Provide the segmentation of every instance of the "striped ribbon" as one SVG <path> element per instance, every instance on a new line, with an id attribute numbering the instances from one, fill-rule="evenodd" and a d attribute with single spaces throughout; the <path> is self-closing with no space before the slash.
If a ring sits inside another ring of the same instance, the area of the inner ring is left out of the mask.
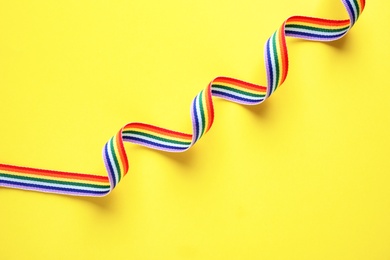
<path id="1" fill-rule="evenodd" d="M 227 77 L 218 77 L 213 80 L 194 98 L 190 108 L 193 128 L 193 133 L 189 134 L 170 130 L 143 123 L 130 123 L 126 125 L 106 143 L 103 149 L 103 158 L 108 173 L 108 177 L 97 175 L 48 170 L 0 164 L 0 186 L 44 192 L 82 196 L 104 196 L 111 192 L 127 173 L 129 169 L 128 161 L 123 142 L 129 142 L 155 149 L 170 152 L 181 152 L 185 151 L 195 144 L 212 126 L 214 117 L 213 102 L 212 96 L 247 105 L 253 105 L 260 104 L 272 94 L 285 80 L 288 72 L 288 56 L 285 36 L 315 41 L 334 41 L 344 36 L 353 26 L 363 11 L 365 4 L 365 0 L 341 0 L 349 15 L 349 19 L 341 20 L 333 20 L 300 16 L 293 16 L 284 21 L 280 28 L 275 31 L 265 44 L 265 63 L 267 78 L 267 86 L 262 86 Z"/>

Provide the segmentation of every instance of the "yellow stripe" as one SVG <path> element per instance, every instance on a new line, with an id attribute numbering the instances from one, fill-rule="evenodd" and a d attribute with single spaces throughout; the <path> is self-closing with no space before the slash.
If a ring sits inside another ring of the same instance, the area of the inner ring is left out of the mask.
<path id="1" fill-rule="evenodd" d="M 208 129 L 207 128 L 209 121 L 210 120 L 208 116 L 208 111 L 206 97 L 206 91 L 208 90 L 204 90 L 202 94 L 202 104 L 203 104 L 205 120 L 205 124 L 204 129 L 205 127 L 205 133 L 206 133 Z"/>

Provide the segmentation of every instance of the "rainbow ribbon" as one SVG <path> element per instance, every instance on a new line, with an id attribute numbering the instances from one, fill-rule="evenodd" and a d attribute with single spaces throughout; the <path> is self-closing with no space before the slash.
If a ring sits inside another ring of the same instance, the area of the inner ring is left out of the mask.
<path id="1" fill-rule="evenodd" d="M 111 192 L 127 173 L 129 169 L 128 161 L 123 142 L 130 142 L 158 150 L 170 152 L 184 152 L 194 145 L 212 126 L 214 117 L 213 96 L 245 105 L 255 105 L 263 102 L 285 81 L 288 71 L 288 55 L 285 36 L 315 41 L 333 41 L 345 36 L 358 19 L 365 6 L 365 0 L 341 0 L 349 15 L 349 19 L 341 20 L 333 20 L 300 16 L 294 16 L 287 19 L 283 23 L 266 42 L 264 54 L 267 77 L 267 86 L 262 86 L 227 77 L 217 77 L 193 99 L 191 106 L 191 113 L 193 129 L 193 134 L 189 134 L 170 130 L 147 124 L 134 122 L 126 125 L 106 143 L 103 149 L 103 157 L 108 176 L 57 171 L 0 164 L 0 186 L 44 192 L 82 196 L 104 196 Z"/>

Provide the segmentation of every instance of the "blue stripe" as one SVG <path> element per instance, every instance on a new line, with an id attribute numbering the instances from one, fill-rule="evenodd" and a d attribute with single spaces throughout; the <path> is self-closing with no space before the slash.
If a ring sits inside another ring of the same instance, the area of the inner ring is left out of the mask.
<path id="1" fill-rule="evenodd" d="M 105 191 L 98 191 L 100 192 L 95 191 L 83 190 L 79 189 L 67 188 L 56 187 L 40 185 L 36 184 L 32 184 L 21 182 L 11 181 L 5 180 L 1 180 L 2 183 L 10 185 L 18 185 L 31 188 L 39 189 L 43 189 L 48 191 L 57 190 L 55 191 L 66 193 L 64 192 L 82 193 L 90 195 L 101 195 L 105 194 L 109 192 L 109 190 Z"/>
<path id="2" fill-rule="evenodd" d="M 198 96 L 196 96 L 193 101 L 193 113 L 195 120 L 194 125 L 195 123 L 195 128 L 194 133 L 195 139 L 193 140 L 197 141 L 199 137 L 199 133 L 198 130 L 199 126 L 198 119 L 199 121 L 196 111 L 196 104 Z"/>
<path id="3" fill-rule="evenodd" d="M 352 26 L 353 25 L 357 19 L 357 17 L 355 17 L 355 14 L 352 6 L 349 0 L 347 0 L 345 1 L 348 6 L 349 10 L 350 8 L 350 13 L 351 13 L 353 17 L 352 16 L 353 21 L 351 21 Z"/>
<path id="4" fill-rule="evenodd" d="M 268 96 L 270 96 L 273 92 L 273 72 L 274 74 L 272 67 L 271 55 L 270 50 L 270 39 L 271 39 L 270 37 L 267 41 L 266 45 L 267 53 L 267 66 L 269 69 L 270 74 L 270 78 L 268 80 L 268 87 L 267 92 L 268 90 Z"/>
<path id="5" fill-rule="evenodd" d="M 224 97 L 236 99 L 244 102 L 253 103 L 258 103 L 264 100 L 264 98 L 261 98 L 257 100 L 249 99 L 244 98 L 223 92 L 213 89 L 212 91 L 212 95 L 213 94 Z"/>
<path id="6" fill-rule="evenodd" d="M 331 39 L 335 38 L 335 39 L 340 37 L 347 33 L 346 32 L 342 32 L 342 33 L 330 36 L 324 35 L 320 35 L 312 33 L 299 32 L 291 31 L 285 30 L 286 36 L 299 38 L 300 37 L 310 37 L 324 39 Z"/>
<path id="7" fill-rule="evenodd" d="M 153 141 L 146 140 L 142 138 L 138 137 L 127 137 L 123 136 L 123 140 L 129 142 L 134 141 L 138 141 L 146 144 L 144 146 L 151 145 L 163 148 L 177 150 L 179 151 L 187 149 L 187 148 L 178 147 L 166 145 L 161 144 L 153 142 Z"/>
<path id="8" fill-rule="evenodd" d="M 104 149 L 104 153 L 107 165 L 106 164 L 108 171 L 108 175 L 109 173 L 111 177 L 112 175 L 112 179 L 114 183 L 113 184 L 115 187 L 117 183 L 117 182 L 112 165 L 110 159 L 108 152 L 108 143 L 110 142 L 107 142 Z"/>

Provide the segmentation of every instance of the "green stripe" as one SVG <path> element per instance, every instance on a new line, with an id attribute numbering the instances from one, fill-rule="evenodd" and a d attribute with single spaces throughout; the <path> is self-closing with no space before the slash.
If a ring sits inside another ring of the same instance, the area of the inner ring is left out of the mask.
<path id="1" fill-rule="evenodd" d="M 116 166 L 117 166 L 118 174 L 118 180 L 117 182 L 118 184 L 121 179 L 121 174 L 119 164 L 117 157 L 117 154 L 115 153 L 114 144 L 114 137 L 112 137 L 110 141 L 111 144 L 110 145 L 112 153 L 113 158 Z"/>
<path id="2" fill-rule="evenodd" d="M 331 29 L 321 28 L 310 26 L 301 25 L 295 24 L 289 24 L 285 26 L 287 27 L 285 28 L 294 29 L 305 29 L 318 32 L 341 32 L 349 28 L 349 26 L 343 27 L 345 28 L 337 29 Z"/>
<path id="3" fill-rule="evenodd" d="M 357 12 L 357 15 L 356 20 L 357 20 L 360 14 L 360 10 L 359 5 L 357 1 L 358 0 L 352 0 L 354 1 Z"/>
<path id="4" fill-rule="evenodd" d="M 275 60 L 276 74 L 276 82 L 274 91 L 276 90 L 279 84 L 280 78 L 279 80 L 280 74 L 280 68 L 278 58 L 278 50 L 276 46 L 276 31 L 273 36 L 272 35 L 273 39 L 274 53 L 277 55 L 273 55 Z"/>
<path id="5" fill-rule="evenodd" d="M 142 132 L 131 130 L 121 132 L 124 134 L 135 134 L 154 139 L 165 142 L 173 144 L 189 145 L 192 143 L 190 142 L 183 142 L 169 139 L 165 138 L 164 138 L 150 134 L 149 134 Z"/>
<path id="6" fill-rule="evenodd" d="M 199 98 L 200 110 L 202 122 L 202 131 L 199 137 L 200 138 L 204 133 L 206 128 L 205 123 L 205 117 L 203 104 L 203 100 L 202 98 L 204 90 L 202 90 L 199 95 Z"/>
<path id="7" fill-rule="evenodd" d="M 252 97 L 257 97 L 261 98 L 266 96 L 265 95 L 257 94 L 255 94 L 240 90 L 230 87 L 222 85 L 216 84 L 211 85 L 214 87 L 223 89 L 231 91 L 244 95 Z"/>
<path id="8" fill-rule="evenodd" d="M 0 173 L 0 176 L 9 178 L 14 179 L 22 180 L 35 181 L 43 182 L 53 184 L 58 184 L 72 186 L 82 187 L 86 187 L 100 189 L 108 189 L 111 187 L 108 185 L 100 185 L 83 183 L 71 182 L 65 181 L 51 180 L 32 177 L 20 176 L 12 175 L 4 173 Z"/>

